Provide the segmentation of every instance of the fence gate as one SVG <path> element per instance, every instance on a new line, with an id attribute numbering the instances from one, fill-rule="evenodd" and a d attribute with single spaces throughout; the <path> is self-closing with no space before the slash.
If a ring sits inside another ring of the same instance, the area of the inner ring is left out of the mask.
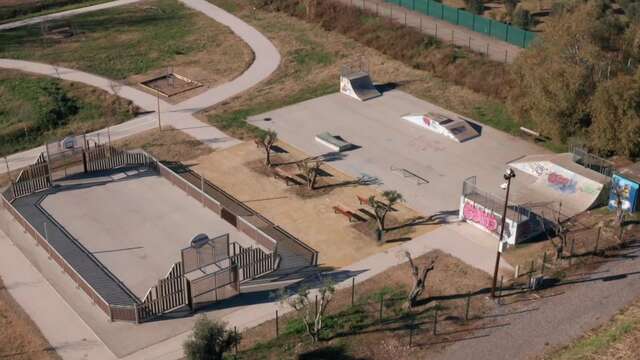
<path id="1" fill-rule="evenodd" d="M 137 308 L 138 322 L 140 322 L 159 316 L 169 311 L 188 304 L 188 291 L 182 262 L 176 262 L 173 266 L 165 278 L 159 280 L 157 285 L 153 286 L 147 293 L 142 302 Z"/>
<path id="2" fill-rule="evenodd" d="M 51 177 L 49 165 L 44 154 L 41 154 L 34 164 L 30 165 L 21 171 L 12 185 L 12 197 L 13 199 L 31 194 L 38 191 L 48 189 L 51 185 Z"/>

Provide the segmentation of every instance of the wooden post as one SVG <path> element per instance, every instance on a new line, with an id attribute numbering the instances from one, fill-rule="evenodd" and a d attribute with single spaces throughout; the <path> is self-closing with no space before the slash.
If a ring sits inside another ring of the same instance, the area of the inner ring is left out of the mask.
<path id="1" fill-rule="evenodd" d="M 353 277 L 352 279 L 352 283 L 351 300 L 351 305 L 354 306 L 355 292 L 355 277 Z"/>
<path id="2" fill-rule="evenodd" d="M 318 312 L 318 296 L 316 293 L 315 300 L 315 318 L 317 318 Z"/>
<path id="3" fill-rule="evenodd" d="M 517 279 L 520 275 L 520 265 L 516 265 L 515 269 L 514 278 Z"/>
<path id="4" fill-rule="evenodd" d="M 437 306 L 434 311 L 433 324 L 433 334 L 434 336 L 437 335 L 437 327 L 438 311 Z"/>
<path id="5" fill-rule="evenodd" d="M 280 336 L 279 335 L 279 321 L 278 310 L 276 310 L 275 313 L 275 317 L 276 333 L 276 337 Z"/>
<path id="6" fill-rule="evenodd" d="M 468 44 L 468 48 L 471 49 L 471 38 L 469 35 Z"/>
<path id="7" fill-rule="evenodd" d="M 501 274 L 500 281 L 498 296 L 498 304 L 502 304 L 502 299 L 503 281 L 503 277 Z"/>
<path id="8" fill-rule="evenodd" d="M 598 251 L 598 247 L 601 234 L 602 227 L 598 227 L 597 233 L 596 240 L 594 248 L 593 255 L 596 255 L 597 257 Z"/>
<path id="9" fill-rule="evenodd" d="M 381 294 L 380 298 L 379 315 L 379 319 L 380 323 L 382 321 L 383 305 L 383 301 L 384 295 Z"/>
<path id="10" fill-rule="evenodd" d="M 413 347 L 412 346 L 412 342 L 414 326 L 414 320 L 412 317 L 410 324 L 409 341 L 409 348 Z"/>
<path id="11" fill-rule="evenodd" d="M 546 259 L 546 250 L 543 254 L 543 256 L 541 266 L 541 275 L 545 275 L 544 274 Z"/>
<path id="12" fill-rule="evenodd" d="M 158 123 L 158 127 L 161 132 L 162 130 L 161 120 L 160 105 L 160 100 L 159 93 L 160 92 L 156 91 L 157 99 L 157 107 Z"/>
<path id="13" fill-rule="evenodd" d="M 486 45 L 486 55 L 489 56 L 489 48 L 490 46 L 488 42 Z"/>
<path id="14" fill-rule="evenodd" d="M 470 304 L 471 298 L 471 293 L 469 292 L 467 296 L 465 307 L 465 317 L 464 315 L 465 321 L 468 321 L 469 317 Z"/>
<path id="15" fill-rule="evenodd" d="M 238 352 L 238 342 L 235 342 L 234 346 L 235 348 L 235 353 L 237 356 Z M 237 333 L 237 328 L 235 325 L 234 328 L 234 332 L 237 338 L 238 332 Z"/>
<path id="16" fill-rule="evenodd" d="M 204 206 L 205 193 L 204 192 L 204 178 L 202 174 L 200 175 L 201 183 L 201 197 L 202 205 Z"/>
<path id="17" fill-rule="evenodd" d="M 508 61 L 508 50 L 505 49 L 505 55 L 504 59 L 505 65 Z"/>
<path id="18" fill-rule="evenodd" d="M 534 267 L 534 260 L 531 260 L 529 272 L 529 274 L 533 274 L 534 270 L 535 270 Z"/>

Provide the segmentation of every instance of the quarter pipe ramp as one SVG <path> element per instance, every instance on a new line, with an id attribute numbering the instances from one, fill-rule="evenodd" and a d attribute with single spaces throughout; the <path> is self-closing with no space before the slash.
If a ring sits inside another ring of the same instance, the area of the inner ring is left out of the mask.
<path id="1" fill-rule="evenodd" d="M 363 71 L 359 71 L 348 75 L 342 75 L 340 78 L 340 89 L 341 93 L 352 97 L 361 101 L 365 101 L 382 95 L 375 87 L 368 73 Z"/>

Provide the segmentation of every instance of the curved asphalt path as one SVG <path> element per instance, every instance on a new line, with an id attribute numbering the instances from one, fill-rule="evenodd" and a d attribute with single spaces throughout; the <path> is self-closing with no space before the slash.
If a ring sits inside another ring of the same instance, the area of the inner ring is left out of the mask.
<path id="1" fill-rule="evenodd" d="M 228 27 L 239 37 L 248 44 L 254 54 L 254 61 L 240 76 L 228 82 L 208 90 L 203 93 L 175 105 L 161 101 L 160 106 L 162 127 L 168 125 L 180 130 L 214 148 L 224 148 L 235 144 L 239 141 L 228 136 L 212 126 L 196 119 L 193 114 L 223 101 L 251 88 L 267 78 L 278 68 L 281 58 L 277 49 L 265 36 L 243 21 L 220 8 L 204 0 L 179 0 L 183 4 Z M 156 97 L 132 87 L 119 85 L 115 81 L 99 76 L 72 69 L 34 62 L 8 59 L 0 59 L 0 68 L 12 69 L 79 82 L 102 89 L 112 94 L 116 92 L 118 96 L 128 99 L 141 108 L 148 111 L 156 110 Z M 0 30 L 9 29 L 41 22 L 138 2 L 139 0 L 119 0 L 112 2 L 0 25 Z M 157 113 L 140 116 L 110 128 L 111 139 L 116 140 L 158 127 Z M 40 147 L 11 155 L 7 157 L 11 171 L 32 164 L 42 151 L 44 147 Z M 87 135 L 91 137 L 105 136 L 108 130 L 104 129 Z M 0 167 L 0 173 L 6 172 L 6 167 Z"/>

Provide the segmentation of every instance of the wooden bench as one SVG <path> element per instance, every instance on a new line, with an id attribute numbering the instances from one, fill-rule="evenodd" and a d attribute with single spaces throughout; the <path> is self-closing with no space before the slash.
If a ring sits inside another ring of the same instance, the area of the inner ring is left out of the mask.
<path id="1" fill-rule="evenodd" d="M 359 196 L 361 195 L 356 195 L 357 198 L 359 202 L 359 205 L 369 205 L 369 199 L 365 197 Z"/>
<path id="2" fill-rule="evenodd" d="M 300 185 L 301 183 L 280 167 L 275 167 L 273 171 L 274 178 L 279 179 L 285 181 L 286 185 L 289 186 L 292 184 L 295 185 Z"/>
<path id="3" fill-rule="evenodd" d="M 349 222 L 353 222 L 355 220 L 356 222 L 360 220 L 358 216 L 356 215 L 354 211 L 345 206 L 339 204 L 335 206 L 333 206 L 334 213 L 336 214 L 340 214 L 348 218 Z"/>

